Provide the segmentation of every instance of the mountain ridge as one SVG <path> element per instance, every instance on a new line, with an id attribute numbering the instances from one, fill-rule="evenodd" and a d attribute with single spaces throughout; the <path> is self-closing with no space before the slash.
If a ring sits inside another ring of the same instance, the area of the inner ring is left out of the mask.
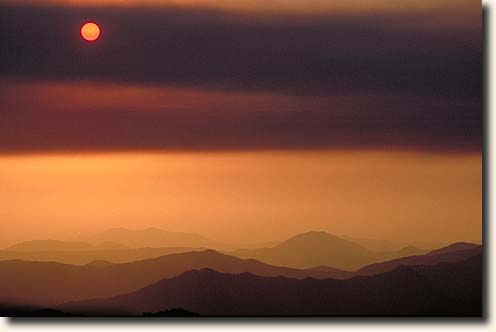
<path id="1" fill-rule="evenodd" d="M 254 258 L 271 265 L 293 267 L 291 268 L 307 269 L 320 266 L 327 266 L 352 271 L 369 264 L 383 260 L 391 259 L 416 253 L 424 253 L 425 251 L 412 247 L 390 252 L 373 252 L 358 244 L 323 231 L 312 231 L 298 234 L 297 234 L 271 248 L 249 249 L 242 249 L 233 251 L 228 253 L 240 258 Z"/>
<path id="2" fill-rule="evenodd" d="M 194 233 L 168 231 L 154 227 L 150 227 L 143 229 L 134 230 L 120 227 L 121 228 L 112 228 L 99 233 L 79 237 L 79 240 L 83 240 L 89 243 L 101 243 L 107 241 L 121 243 L 129 248 L 158 247 L 200 247 L 220 249 L 227 249 L 226 245 Z"/>
<path id="3" fill-rule="evenodd" d="M 377 315 L 405 316 L 414 315 L 449 315 L 480 316 L 482 308 L 481 255 L 460 262 L 452 263 L 441 263 L 434 266 L 400 266 L 391 271 L 375 276 L 364 276 L 343 280 L 306 278 L 301 280 L 282 277 L 261 277 L 251 273 L 231 274 L 220 273 L 212 269 L 192 270 L 170 279 L 164 279 L 137 291 L 108 298 L 66 303 L 56 308 L 61 310 L 77 314 L 104 315 L 115 313 L 126 315 L 140 315 L 144 312 L 152 312 L 177 307 L 209 316 L 262 316 Z M 462 285 L 471 285 L 471 289 L 465 290 Z"/>
<path id="4" fill-rule="evenodd" d="M 91 297 L 107 297 L 120 293 L 129 292 L 156 282 L 161 279 L 176 276 L 188 270 L 204 268 L 212 268 L 225 273 L 251 272 L 261 276 L 283 276 L 301 279 L 309 277 L 320 279 L 330 278 L 337 279 L 348 279 L 359 274 L 370 275 L 386 272 L 396 267 L 401 261 L 391 264 L 386 261 L 381 269 L 376 268 L 371 272 L 349 272 L 330 267 L 321 267 L 309 269 L 295 269 L 286 267 L 274 266 L 252 259 L 242 259 L 210 250 L 173 254 L 134 262 L 118 264 L 92 264 L 80 266 L 50 262 L 27 262 L 19 260 L 0 261 L 0 297 L 6 297 L 15 299 L 19 302 L 34 305 L 52 305 L 73 300 L 80 300 Z M 435 264 L 442 260 L 457 261 L 474 255 L 478 252 L 466 254 L 466 251 L 450 253 L 448 259 L 441 255 L 428 256 L 430 264 Z M 417 262 L 415 257 L 412 264 Z"/>
<path id="5" fill-rule="evenodd" d="M 58 252 L 81 251 L 111 250 L 125 250 L 129 249 L 128 247 L 116 242 L 106 241 L 96 244 L 92 244 L 81 241 L 65 241 L 49 239 L 41 240 L 33 240 L 23 241 L 5 248 L 0 251 L 4 251 L 24 253 L 49 252 Z"/>
<path id="6" fill-rule="evenodd" d="M 241 249 L 233 251 L 228 251 L 213 247 L 150 247 L 154 244 L 177 243 L 162 237 L 162 230 L 155 228 L 149 228 L 137 231 L 133 231 L 122 228 L 109 229 L 105 234 L 112 233 L 111 237 L 104 236 L 93 240 L 97 245 L 84 242 L 42 241 L 37 240 L 22 243 L 12 246 L 10 250 L 0 250 L 0 260 L 11 259 L 21 259 L 39 261 L 57 261 L 72 264 L 84 265 L 96 260 L 104 260 L 114 263 L 121 263 L 157 257 L 166 254 L 200 250 L 209 248 L 242 258 L 255 258 L 268 264 L 279 266 L 286 266 L 301 269 L 306 269 L 318 266 L 324 266 L 333 267 L 345 270 L 354 270 L 368 264 L 389 259 L 418 254 L 426 252 L 414 247 L 408 246 L 395 251 L 383 252 L 373 252 L 355 243 L 323 231 L 311 231 L 297 234 L 268 248 L 248 249 Z M 116 238 L 123 234 L 113 232 L 125 232 L 134 240 L 141 241 L 130 243 L 145 245 L 147 247 L 131 248 L 107 240 L 123 241 L 123 238 Z M 171 233 L 180 235 L 180 242 L 185 244 L 183 236 L 188 233 Z M 149 233 L 153 233 L 156 242 L 151 242 Z M 21 249 L 18 252 L 12 249 Z M 203 243 L 193 240 L 198 244 Z"/>

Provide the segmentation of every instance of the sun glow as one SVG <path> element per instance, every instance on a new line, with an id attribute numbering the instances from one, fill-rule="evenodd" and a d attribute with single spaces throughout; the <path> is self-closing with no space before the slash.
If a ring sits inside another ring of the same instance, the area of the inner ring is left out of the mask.
<path id="1" fill-rule="evenodd" d="M 85 40 L 90 42 L 95 41 L 100 37 L 101 31 L 99 26 L 95 23 L 91 22 L 86 22 L 81 28 L 81 35 Z"/>

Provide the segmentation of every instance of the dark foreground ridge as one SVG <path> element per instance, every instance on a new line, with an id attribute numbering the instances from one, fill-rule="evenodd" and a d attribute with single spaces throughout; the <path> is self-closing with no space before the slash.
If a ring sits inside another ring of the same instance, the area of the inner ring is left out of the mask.
<path id="1" fill-rule="evenodd" d="M 173 308 L 173 309 L 156 312 L 152 313 L 148 312 L 143 313 L 144 318 L 145 317 L 189 317 L 200 316 L 200 314 L 198 313 L 191 312 L 182 308 Z"/>
<path id="2" fill-rule="evenodd" d="M 319 279 L 347 279 L 359 276 L 370 276 L 389 272 L 400 266 L 436 265 L 442 262 L 459 262 L 481 254 L 483 248 L 479 245 L 458 244 L 422 255 L 410 256 L 373 264 L 353 272 L 341 270 L 327 266 L 321 266 L 308 269 L 298 269 L 271 265 L 252 259 L 241 259 L 211 250 L 172 254 L 150 259 L 121 264 L 111 264 L 100 262 L 79 266 L 50 262 L 34 262 L 18 260 L 0 261 L 0 304 L 18 303 L 42 308 L 55 307 L 70 301 L 79 301 L 96 298 L 106 298 L 129 293 L 148 286 L 164 279 L 169 279 L 180 275 L 187 271 L 209 268 L 221 273 L 236 274 L 247 272 L 264 277 L 282 277 L 301 279 L 309 277 Z M 163 310 L 169 308 L 157 308 Z"/>
<path id="3" fill-rule="evenodd" d="M 482 285 L 481 254 L 461 262 L 440 264 L 432 266 L 400 266 L 389 272 L 374 276 L 360 277 L 344 280 L 306 278 L 302 280 L 282 277 L 261 277 L 250 273 L 234 274 L 220 273 L 210 269 L 189 271 L 175 278 L 166 279 L 137 291 L 115 297 L 67 303 L 56 309 L 69 313 L 93 316 L 120 316 L 125 315 L 140 316 L 145 312 L 156 312 L 169 308 L 180 308 L 206 316 L 449 316 L 480 317 L 482 313 Z"/>
<path id="4" fill-rule="evenodd" d="M 0 311 L 3 316 L 10 317 L 81 317 L 82 315 L 71 314 L 58 310 L 50 308 L 44 308 L 28 306 L 8 305 L 0 306 Z"/>

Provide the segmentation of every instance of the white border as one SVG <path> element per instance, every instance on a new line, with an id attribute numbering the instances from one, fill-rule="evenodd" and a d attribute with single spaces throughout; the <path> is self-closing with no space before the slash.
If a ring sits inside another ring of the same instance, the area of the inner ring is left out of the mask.
<path id="1" fill-rule="evenodd" d="M 488 296 L 487 307 L 487 317 L 485 321 L 467 321 L 460 319 L 446 320 L 386 319 L 338 319 L 315 320 L 297 319 L 280 320 L 248 319 L 202 320 L 198 322 L 192 321 L 168 321 L 164 320 L 139 323 L 139 320 L 125 320 L 120 322 L 104 320 L 95 320 L 88 322 L 80 320 L 71 324 L 69 319 L 58 323 L 48 319 L 47 324 L 37 320 L 31 323 L 13 323 L 5 318 L 0 318 L 0 331 L 48 331 L 52 332 L 63 331 L 89 331 L 93 332 L 106 331 L 165 331 L 169 332 L 182 331 L 255 331 L 259 332 L 268 331 L 330 331 L 357 331 L 361 330 L 374 331 L 421 331 L 425 332 L 434 331 L 496 331 L 495 308 L 494 304 L 495 292 L 495 287 L 490 287 L 489 281 L 494 280 L 495 264 L 494 246 L 490 245 L 489 239 L 496 238 L 493 224 L 492 207 L 496 202 L 495 196 L 490 194 L 494 190 L 495 180 L 488 174 L 494 172 L 493 162 L 489 156 L 496 152 L 495 136 L 490 133 L 489 128 L 496 128 L 496 117 L 490 115 L 491 111 L 495 111 L 494 98 L 496 94 L 496 84 L 488 86 L 487 133 L 487 144 L 485 152 L 486 172 L 485 185 L 489 186 L 485 192 L 486 218 L 484 227 L 485 251 L 487 270 L 486 277 L 488 281 L 486 291 Z M 490 65 L 496 58 L 496 36 L 494 18 L 496 7 L 490 0 L 482 0 L 484 6 L 488 12 L 488 26 L 486 30 L 489 34 L 487 41 L 489 41 L 488 58 L 489 79 L 495 80 L 496 66 Z"/>

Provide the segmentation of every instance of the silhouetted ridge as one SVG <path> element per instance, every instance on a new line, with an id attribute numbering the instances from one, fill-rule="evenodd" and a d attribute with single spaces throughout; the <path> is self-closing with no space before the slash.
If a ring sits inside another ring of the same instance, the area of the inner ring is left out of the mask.
<path id="1" fill-rule="evenodd" d="M 198 250 L 204 250 L 203 248 L 181 247 L 153 248 L 138 248 L 128 249 L 114 244 L 106 243 L 99 246 L 95 246 L 92 250 L 74 250 L 22 251 L 0 250 L 0 261 L 5 260 L 18 259 L 30 261 L 55 261 L 68 264 L 85 265 L 94 261 L 102 260 L 114 263 L 123 263 L 158 257 L 169 254 L 188 252 Z"/>
<path id="2" fill-rule="evenodd" d="M 107 265 L 103 264 L 79 266 L 45 262 L 0 261 L 0 295 L 16 298 L 19 302 L 47 306 L 56 305 L 68 301 L 96 297 L 106 297 L 121 293 L 126 293 L 146 286 L 165 278 L 173 277 L 190 270 L 208 268 L 227 273 L 237 273 L 250 272 L 263 276 L 285 276 L 297 278 L 304 278 L 310 276 L 321 278 L 333 277 L 340 274 L 346 276 L 349 272 L 333 269 L 321 271 L 304 270 L 273 266 L 251 259 L 244 260 L 212 250 L 173 254 L 135 262 Z"/>
<path id="3" fill-rule="evenodd" d="M 399 266 L 434 265 L 444 262 L 457 262 L 465 260 L 475 256 L 481 255 L 482 251 L 482 247 L 479 245 L 472 244 L 468 246 L 461 246 L 457 248 L 469 248 L 471 249 L 454 251 L 456 247 L 452 247 L 446 251 L 444 248 L 439 249 L 424 255 L 419 255 L 409 256 L 377 263 L 371 264 L 352 273 L 355 275 L 374 275 L 390 271 Z"/>
<path id="4" fill-rule="evenodd" d="M 259 276 L 250 272 L 243 272 L 234 274 L 232 273 L 222 273 L 213 269 L 209 268 L 204 268 L 200 269 L 196 269 L 187 271 L 178 276 L 174 277 L 176 279 L 188 278 L 193 279 L 207 279 L 216 277 L 220 275 L 228 276 L 229 277 L 234 276 L 239 277 L 260 278 L 264 278 L 261 276 Z M 170 279 L 165 279 L 158 282 L 165 282 Z M 271 277 L 274 278 L 280 278 L 278 277 Z"/>
<path id="5" fill-rule="evenodd" d="M 115 313 L 140 315 L 144 312 L 156 312 L 166 308 L 178 307 L 204 315 L 227 316 L 276 315 L 280 316 L 307 315 L 393 315 L 408 316 L 412 315 L 445 316 L 480 316 L 482 305 L 482 288 L 481 255 L 460 262 L 439 264 L 432 266 L 400 266 L 389 272 L 369 277 L 357 277 L 345 280 L 323 279 L 297 279 L 281 277 L 261 277 L 249 273 L 233 274 L 220 273 L 210 269 L 204 269 L 186 272 L 176 277 L 164 280 L 134 292 L 110 298 L 67 303 L 61 306 L 62 310 L 82 314 Z"/>
<path id="6" fill-rule="evenodd" d="M 172 308 L 174 309 L 165 310 L 157 312 L 152 313 L 148 312 L 143 313 L 143 316 L 148 317 L 187 317 L 200 316 L 200 314 L 186 310 L 182 308 Z"/>
<path id="7" fill-rule="evenodd" d="M 50 308 L 43 308 L 31 306 L 9 305 L 0 305 L 0 312 L 2 316 L 9 317 L 70 317 L 81 316 L 64 312 L 63 311 Z"/>
<path id="8" fill-rule="evenodd" d="M 481 246 L 477 246 L 470 250 L 458 251 L 435 255 L 412 256 L 370 265 L 355 272 L 342 271 L 331 267 L 323 266 L 310 269 L 296 269 L 266 264 L 254 259 L 241 259 L 211 250 L 173 254 L 135 262 L 120 264 L 91 264 L 83 266 L 78 266 L 49 262 L 29 262 L 17 260 L 5 261 L 0 261 L 0 297 L 12 299 L 19 303 L 48 307 L 71 301 L 76 301 L 90 298 L 107 297 L 128 293 L 155 283 L 163 279 L 168 279 L 182 274 L 186 271 L 199 270 L 206 268 L 224 273 L 236 275 L 246 272 L 262 277 L 284 277 L 298 279 L 312 278 L 319 279 L 348 279 L 354 276 L 363 276 L 379 274 L 390 271 L 401 265 L 434 265 L 443 262 L 457 262 L 481 254 Z M 162 306 L 152 311 L 159 311 L 170 307 Z M 182 307 L 190 311 L 190 307 Z"/>

